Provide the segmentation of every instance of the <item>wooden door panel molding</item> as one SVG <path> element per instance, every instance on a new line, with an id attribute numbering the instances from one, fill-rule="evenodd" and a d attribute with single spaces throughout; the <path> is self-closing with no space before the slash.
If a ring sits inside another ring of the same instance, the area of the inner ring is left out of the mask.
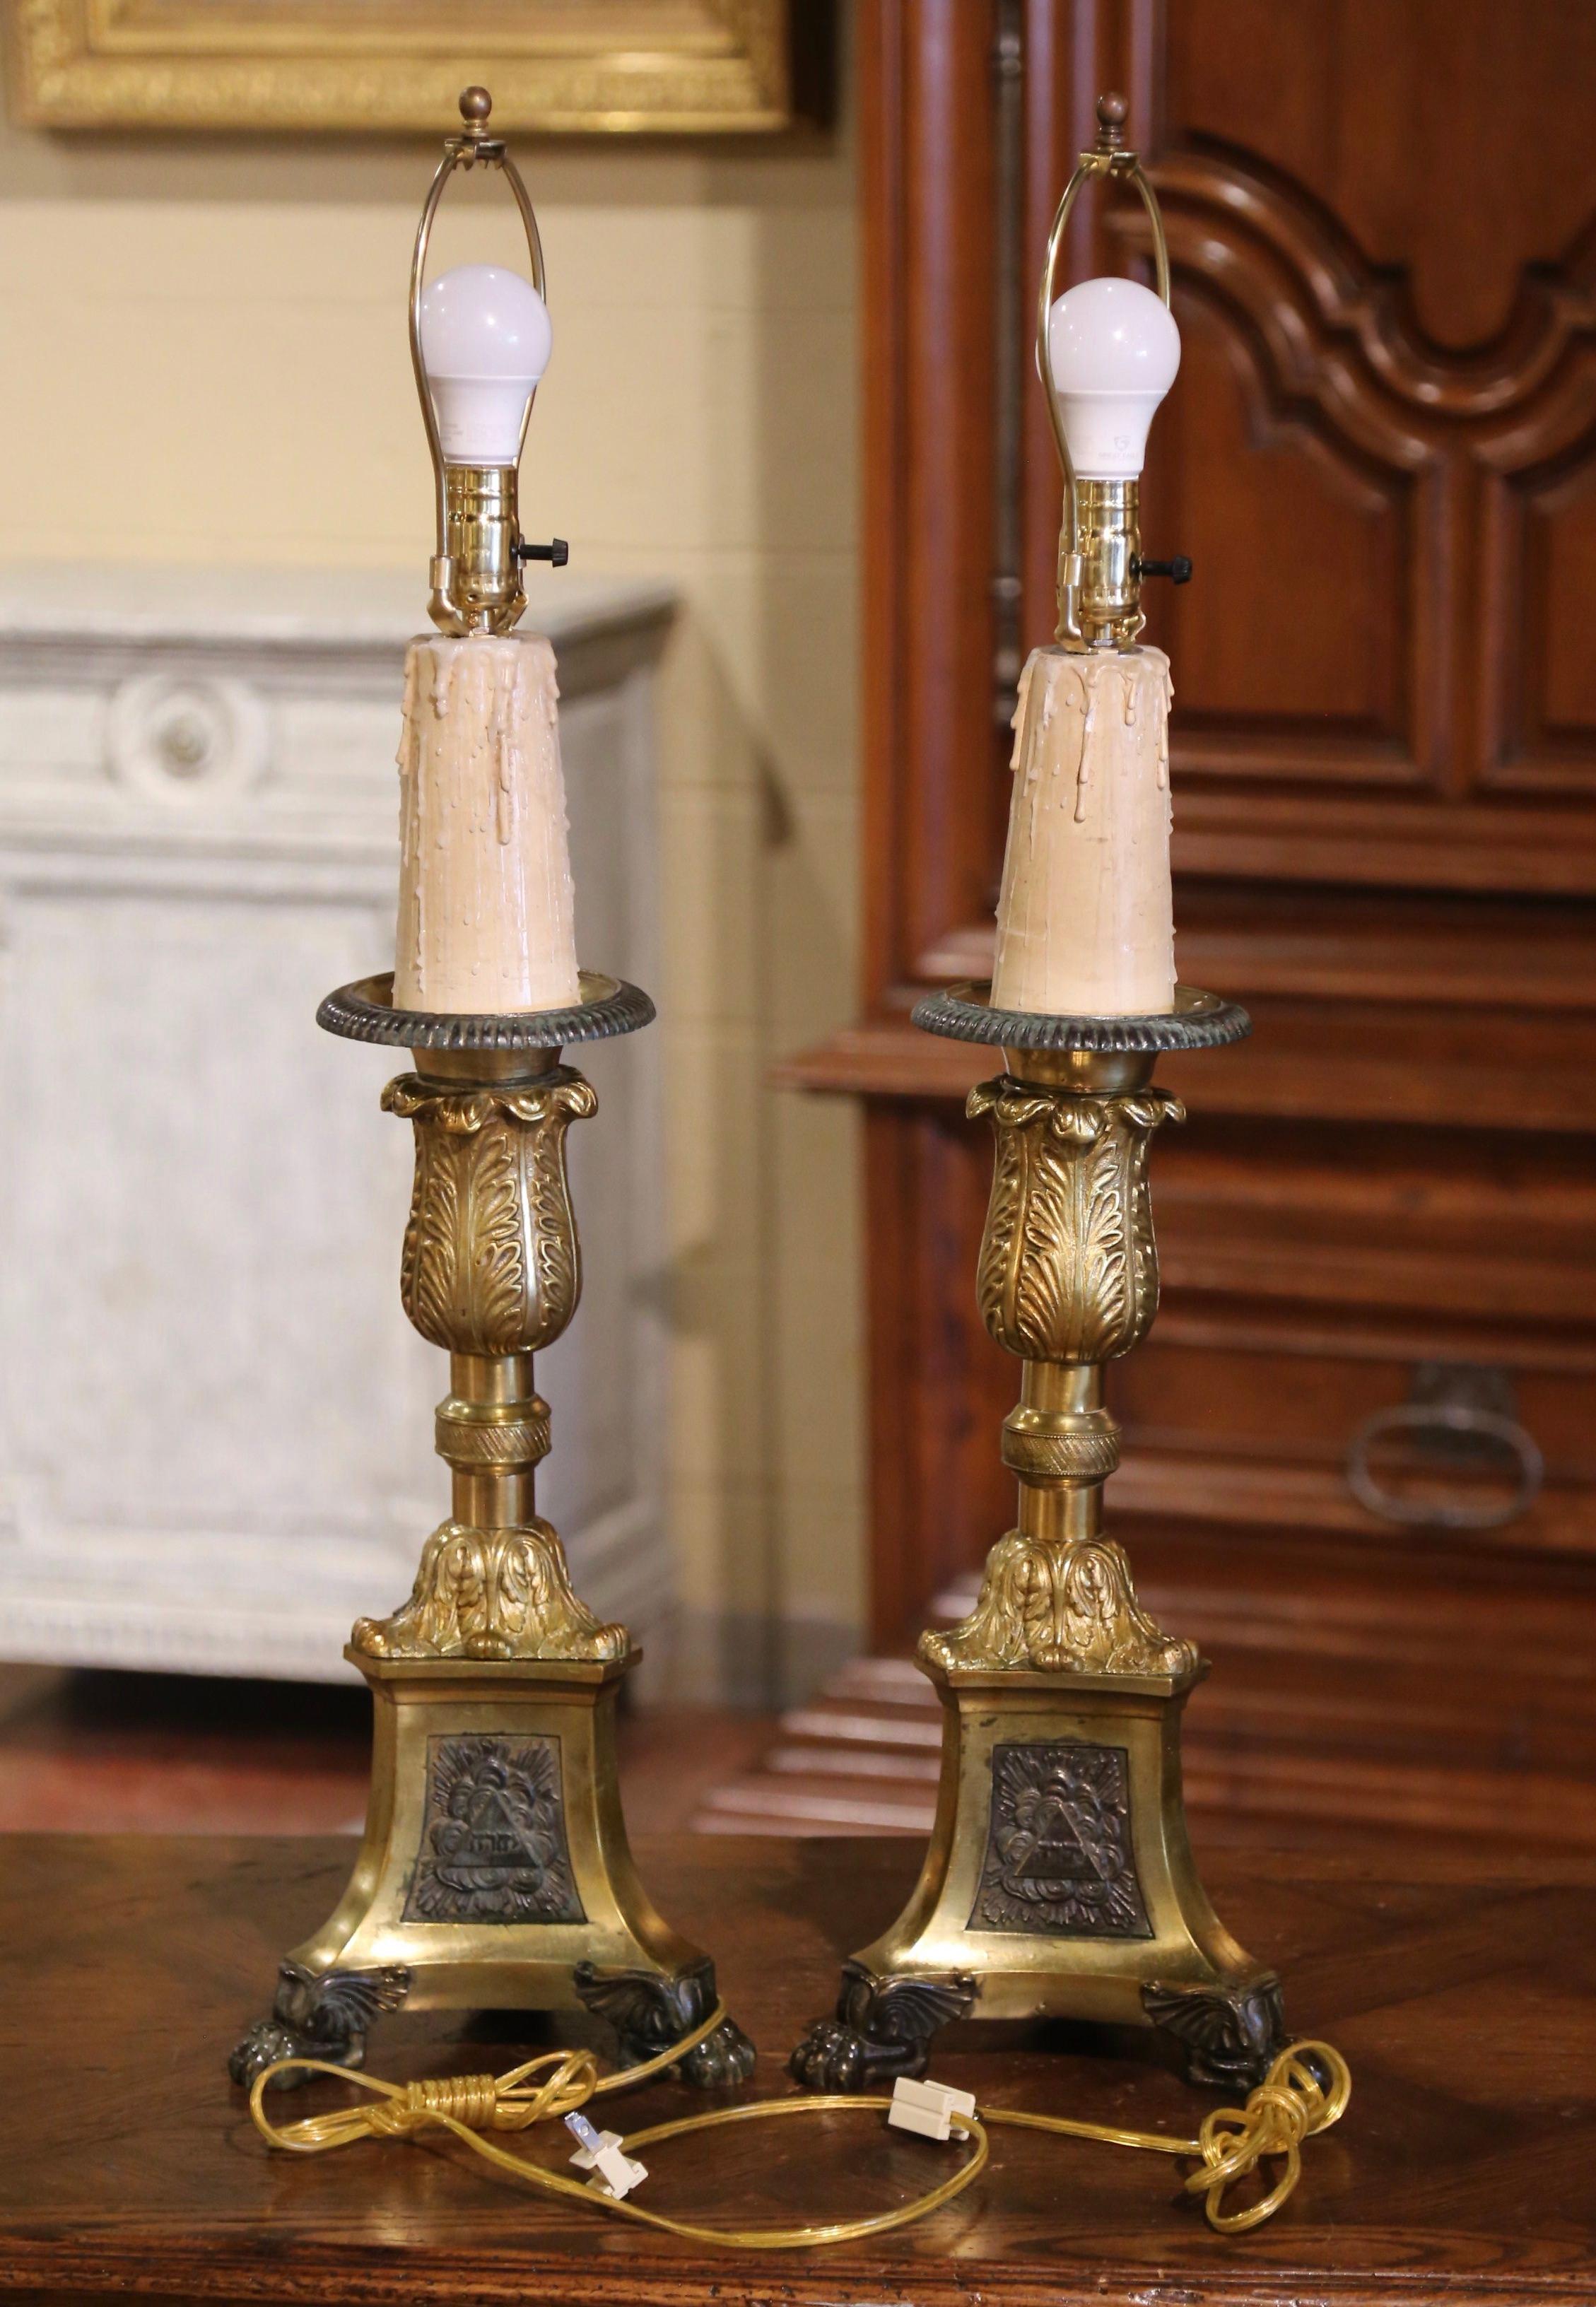
<path id="1" fill-rule="evenodd" d="M 891 1260 L 897 1284 L 890 1308 L 877 1299 L 871 1331 L 871 1634 L 880 1644 L 895 1644 L 910 1630 L 927 1599 L 974 1560 L 1011 1512 L 1013 1485 L 991 1444 L 1014 1395 L 1013 1361 L 991 1340 L 974 1308 L 974 1279 L 990 1183 L 990 1148 L 960 1112 L 871 1104 L 866 1121 L 867 1212 L 873 1258 Z"/>
<path id="2" fill-rule="evenodd" d="M 1149 528 L 1157 546 L 1191 553 L 1199 571 L 1197 582 L 1155 605 L 1159 636 L 1175 665 L 1174 760 L 1178 779 L 1264 779 L 1279 790 L 1297 785 L 1421 792 L 1439 786 L 1446 699 L 1436 691 L 1435 589 L 1422 572 L 1433 566 L 1446 514 L 1444 473 L 1420 443 L 1387 439 L 1384 462 L 1333 421 L 1313 422 L 1299 382 L 1283 370 L 1259 314 L 1279 311 L 1274 294 L 1237 276 L 1180 279 L 1174 304 L 1185 339 L 1180 393 L 1163 412 L 1146 479 Z M 1223 585 L 1202 580 L 1222 564 L 1228 571 Z"/>
<path id="3" fill-rule="evenodd" d="M 1350 430 L 1358 431 L 1369 397 L 1365 379 L 1388 394 L 1392 402 L 1446 424 L 1508 417 L 1553 384 L 1567 363 L 1587 356 L 1596 329 L 1596 219 L 1587 218 L 1555 279 L 1539 266 L 1521 272 L 1511 317 L 1501 333 L 1488 343 L 1450 351 L 1435 344 L 1418 325 L 1407 270 L 1375 264 L 1297 178 L 1266 167 L 1251 154 L 1201 137 L 1162 152 L 1151 169 L 1168 224 L 1181 216 L 1214 237 L 1210 253 L 1188 229 L 1186 259 L 1190 269 L 1216 276 L 1239 264 L 1286 285 L 1290 302 L 1269 323 L 1281 348 L 1279 364 L 1332 405 L 1344 401 Z M 1140 219 L 1127 210 L 1113 216 L 1110 227 L 1120 237 L 1146 240 Z M 1394 429 L 1371 443 L 1395 449 L 1401 435 Z"/>
<path id="4" fill-rule="evenodd" d="M 1258 1031 L 1254 1042 L 1161 1063 L 1158 1079 L 1201 1113 L 1393 1126 L 1596 1137 L 1596 1033 L 1589 1018 L 1482 1012 L 1469 1019 L 1454 1011 L 1268 1001 L 1249 1002 Z M 881 1100 L 958 1102 L 1000 1062 L 996 1051 L 933 1039 L 917 1031 L 904 1014 L 864 1022 L 773 1070 L 778 1085 L 862 1093 Z"/>
<path id="5" fill-rule="evenodd" d="M 1471 1314 L 1455 1319 L 1428 1307 L 1405 1309 L 1279 1306 L 1262 1299 L 1211 1298 L 1182 1287 L 1162 1303 L 1158 1321 L 1162 1345 L 1248 1352 L 1262 1354 L 1299 1353 L 1366 1360 L 1396 1360 L 1409 1367 L 1434 1359 L 1456 1363 L 1480 1359 L 1512 1374 L 1526 1370 L 1579 1379 L 1586 1393 L 1596 1376 L 1596 1339 L 1588 1332 L 1527 1331 L 1508 1314 L 1487 1320 Z"/>
<path id="6" fill-rule="evenodd" d="M 1596 545 L 1588 508 L 1596 450 L 1596 296 L 1583 276 L 1527 284 L 1509 331 L 1490 352 L 1439 356 L 1415 337 L 1400 282 L 1383 281 L 1301 194 L 1211 155 L 1177 155 L 1156 165 L 1188 356 L 1182 390 L 1153 440 L 1146 498 L 1201 567 L 1223 570 L 1223 600 L 1192 592 L 1158 605 L 1154 628 L 1188 681 L 1173 729 L 1176 779 L 1396 788 L 1425 782 L 1454 803 L 1438 827 L 1443 853 L 1493 842 L 1493 817 L 1477 801 L 1488 793 L 1596 801 L 1596 699 L 1586 700 L 1582 654 L 1569 627 Z M 1339 500 L 1376 518 L 1377 549 L 1350 555 L 1324 476 L 1340 482 Z M 1249 406 L 1245 427 L 1229 421 L 1208 338 L 1219 328 Z M 1256 502 L 1294 530 L 1292 549 L 1257 548 Z M 1144 246 L 1142 220 L 1125 211 L 1112 221 L 1117 237 Z M 1295 452 L 1297 485 L 1283 506 L 1282 446 Z M 1341 715 L 1326 701 L 1337 660 L 1348 686 Z M 1556 704 L 1573 694 L 1589 722 L 1556 719 Z M 1386 693 L 1375 713 L 1359 686 L 1373 680 Z M 1361 737 L 1337 725 L 1362 701 Z M 1504 886 L 1516 885 L 1510 845 L 1504 852 Z"/>
<path id="7" fill-rule="evenodd" d="M 1110 1390 L 1113 1412 L 1139 1446 L 1250 1462 L 1282 1455 L 1340 1470 L 1351 1437 L 1371 1415 L 1412 1402 L 1415 1358 L 1390 1351 L 1363 1355 L 1302 1351 L 1274 1342 L 1263 1348 L 1221 1337 L 1206 1347 L 1162 1342 L 1141 1368 L 1134 1358 L 1114 1368 Z M 1506 1415 L 1521 1419 L 1547 1455 L 1550 1480 L 1587 1497 L 1586 1518 L 1596 1529 L 1596 1462 L 1586 1411 L 1589 1386 L 1583 1373 L 1547 1369 L 1529 1360 L 1509 1374 L 1513 1402 Z M 1478 1354 L 1446 1358 L 1452 1367 L 1497 1373 L 1500 1367 Z M 1285 1356 L 1276 1384 L 1259 1387 L 1259 1360 Z M 1417 1361 L 1435 1364 L 1444 1358 L 1425 1355 Z"/>
<path id="8" fill-rule="evenodd" d="M 1596 549 L 1584 476 L 1596 460 L 1596 227 L 1581 227 L 1554 265 L 1523 231 L 1499 328 L 1486 342 L 1436 339 L 1437 283 L 1420 296 L 1400 262 L 1369 256 L 1324 198 L 1324 137 L 1291 173 L 1278 139 L 1267 156 L 1239 142 L 1219 72 L 1197 69 L 1188 10 L 1027 0 L 1027 221 L 1035 227 L 1105 73 L 1132 88 L 1169 224 L 1188 373 L 1154 429 L 1146 495 L 1150 549 L 1193 551 L 1197 582 L 1151 598 L 1151 632 L 1175 661 L 1176 864 L 1191 876 L 1596 894 L 1596 708 L 1576 616 Z M 868 995 L 878 1014 L 899 988 L 947 974 L 938 957 L 989 940 L 1006 811 L 1006 749 L 989 716 L 991 460 L 974 449 L 991 433 L 991 123 L 970 92 L 988 86 L 993 0 L 886 0 L 861 14 L 866 229 L 866 635 L 869 852 Z M 1049 630 L 1059 478 L 1038 394 L 1026 393 L 1026 638 Z M 1123 263 L 1144 230 L 1139 208 L 1082 203 L 1069 267 Z M 1204 22 L 1255 18 L 1248 0 L 1195 0 Z M 1319 32 L 1289 4 L 1299 78 Z M 1319 93 L 1297 85 L 1280 98 L 1318 116 Z"/>
<path id="9" fill-rule="evenodd" d="M 1246 1002 L 1256 1039 L 1166 1068 L 1195 1119 L 1159 1170 L 1167 1300 L 1143 1368 L 1123 1372 L 1133 1432 L 1112 1509 L 1155 1514 L 1180 1559 L 1206 1546 L 1248 1611 L 1268 1577 L 1317 1617 L 1329 1593 L 1369 1603 L 1358 1657 L 1428 1560 L 1482 1636 L 1482 1686 L 1498 1661 L 1488 1631 L 1512 1601 L 1564 1586 L 1596 1606 L 1596 1483 L 1579 1424 L 1596 1361 L 1596 1211 L 1580 1166 L 1596 1134 L 1596 660 L 1585 636 L 1596 584 L 1596 216 L 1581 153 L 1596 84 L 1596 9 L 1571 0 L 877 0 L 858 11 L 864 238 L 868 966 L 862 1022 L 780 1070 L 787 1083 L 864 1094 L 869 1149 L 875 1634 L 895 1642 L 1008 1522 L 1014 1502 L 992 1440 L 1013 1400 L 1013 1371 L 978 1324 L 973 1289 L 991 1154 L 953 1103 L 1000 1056 L 915 1033 L 907 1011 L 925 982 L 987 973 L 1008 787 L 1006 733 L 994 726 L 992 579 L 1005 605 L 1018 574 L 1024 646 L 1051 635 L 1061 485 L 1040 392 L 1011 404 L 1022 436 L 1021 541 L 995 521 L 997 322 L 1020 284 L 1027 339 L 1037 259 L 1100 89 L 1122 86 L 1167 216 L 1185 373 L 1153 432 L 1142 511 L 1148 553 L 1192 553 L 1196 584 L 1149 590 L 1149 638 L 1171 652 L 1180 973 Z M 1389 1536 L 1346 1491 L 1334 1408 L 1437 1357 L 1509 1370 L 1553 1473 L 1523 1522 L 1441 1554 Z M 1064 278 L 1146 265 L 1140 211 L 1094 195 L 1076 210 Z M 999 227 L 992 37 L 1024 30 L 1022 194 Z M 1301 1432 L 1269 1423 L 1299 1378 L 1310 1386 Z M 999 253 L 1017 236 L 1024 259 L 998 282 Z"/>
<path id="10" fill-rule="evenodd" d="M 1596 221 L 1567 185 L 1540 198 L 1518 196 L 1538 170 L 1545 87 L 1523 64 L 1526 50 L 1596 70 L 1596 34 L 1552 0 L 1540 0 L 1511 35 L 1486 0 L 1463 0 L 1452 36 L 1499 64 L 1450 110 L 1434 103 L 1414 38 L 1367 0 L 1348 0 L 1368 66 L 1429 125 L 1423 166 L 1402 137 L 1351 136 L 1340 114 L 1332 18 L 1315 6 L 1242 0 L 1133 0 L 1122 17 L 1091 0 L 1053 7 L 1031 6 L 1032 57 L 1048 81 L 1030 90 L 1031 207 L 1081 136 L 1085 73 L 1124 75 L 1165 210 L 1188 358 L 1181 389 L 1154 429 L 1145 499 L 1155 549 L 1192 551 L 1200 572 L 1189 592 L 1156 600 L 1150 630 L 1176 664 L 1174 752 L 1183 864 L 1192 872 L 1596 891 L 1596 699 L 1588 724 L 1571 620 L 1546 605 L 1583 598 L 1583 467 L 1596 458 Z M 1039 639 L 1049 612 L 1043 545 L 1056 530 L 1058 485 L 1050 443 L 1029 411 L 1028 626 Z M 1079 220 L 1071 269 L 1137 261 L 1146 237 L 1140 210 L 1111 204 Z M 1371 799 L 1403 814 L 1389 828 L 1401 847 L 1383 871 L 1341 805 Z M 1248 407 L 1241 425 L 1215 382 L 1214 328 Z M 1473 219 L 1475 255 L 1457 261 L 1446 204 Z M 1522 112 L 1525 141 L 1503 188 L 1500 147 Z M 1207 804 L 1228 792 L 1246 799 L 1241 818 Z M 1349 673 L 1337 700 L 1327 671 L 1337 656 Z M 1250 815 L 1254 796 L 1278 803 L 1267 825 Z"/>
<path id="11" fill-rule="evenodd" d="M 1596 657 L 1590 639 L 1590 604 L 1596 596 L 1596 442 L 1581 456 L 1507 471 L 1486 450 L 1482 500 L 1483 612 L 1500 645 L 1480 656 L 1480 721 L 1489 736 L 1480 785 L 1509 797 L 1547 796 L 1596 810 Z"/>
<path id="12" fill-rule="evenodd" d="M 1107 1488 L 1109 1511 L 1156 1515 L 1162 1522 L 1277 1530 L 1295 1539 L 1317 1535 L 1361 1539 L 1387 1556 L 1397 1535 L 1409 1553 L 1417 1532 L 1394 1528 L 1364 1509 L 1351 1494 L 1339 1464 L 1275 1455 L 1248 1459 L 1233 1449 L 1223 1454 L 1146 1447 L 1127 1435 L 1120 1468 Z M 1488 1531 L 1476 1542 L 1483 1553 L 1522 1559 L 1543 1557 L 1587 1563 L 1596 1559 L 1596 1505 L 1589 1493 L 1550 1487 L 1520 1520 Z M 1437 1532 L 1451 1550 L 1468 1551 L 1455 1532 Z"/>
<path id="13" fill-rule="evenodd" d="M 1155 603 L 1151 629 L 1177 667 L 1177 709 L 1171 733 L 1178 786 L 1246 781 L 1289 796 L 1317 817 L 1344 790 L 1442 796 L 1455 749 L 1447 642 L 1458 622 L 1447 547 L 1468 476 L 1369 353 L 1388 340 L 1376 324 L 1383 288 L 1330 222 L 1283 179 L 1257 176 L 1237 157 L 1176 153 L 1153 171 L 1164 211 L 1185 349 L 1181 382 L 1154 432 L 1146 486 L 1149 526 L 1197 562 L 1197 583 Z M 1114 241 L 1145 255 L 1145 221 L 1121 208 L 1107 220 Z"/>
<path id="14" fill-rule="evenodd" d="M 1510 897 L 1299 888 L 1280 893 L 1248 883 L 1181 883 L 1177 890 L 1180 971 L 1190 981 L 1249 1004 L 1270 994 L 1323 1000 L 1428 1004 L 1451 1009 L 1487 1008 L 1585 1014 L 1596 1009 L 1596 914 L 1586 907 Z M 920 957 L 920 973 L 935 980 L 986 976 L 992 962 L 993 924 L 986 920 L 952 933 Z M 1489 1028 L 1499 1050 L 1500 1028 Z"/>
<path id="15" fill-rule="evenodd" d="M 865 793 L 865 845 L 873 861 L 866 930 L 866 980 L 872 995 L 901 971 L 902 957 L 986 903 L 990 856 L 996 841 L 998 738 L 990 714 L 991 468 L 991 124 L 987 102 L 992 0 L 873 0 L 858 13 L 862 199 L 863 465 L 871 477 L 862 538 L 866 749 L 872 766 Z"/>
<path id="16" fill-rule="evenodd" d="M 1252 793 L 1195 790 L 1189 778 L 1183 795 L 1178 769 L 1173 854 L 1176 872 L 1281 884 L 1327 884 L 1490 894 L 1520 892 L 1583 897 L 1596 895 L 1596 812 L 1571 805 L 1566 795 L 1547 795 L 1542 806 L 1419 805 L 1408 800 L 1370 800 L 1360 792 L 1331 802 L 1262 788 Z"/>
<path id="17" fill-rule="evenodd" d="M 1131 0 L 1128 22 L 1139 86 L 1156 110 L 1156 150 L 1213 148 L 1246 152 L 1254 168 L 1286 173 L 1392 284 L 1407 333 L 1450 358 L 1499 351 L 1532 326 L 1589 220 L 1588 179 L 1569 160 L 1588 141 L 1590 93 L 1596 81 L 1596 15 L 1580 0 Z"/>

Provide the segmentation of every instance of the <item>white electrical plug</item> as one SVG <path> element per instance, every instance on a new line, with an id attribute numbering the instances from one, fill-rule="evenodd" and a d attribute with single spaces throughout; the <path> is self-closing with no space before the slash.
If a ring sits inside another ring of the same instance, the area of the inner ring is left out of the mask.
<path id="1" fill-rule="evenodd" d="M 581 2144 L 571 2159 L 574 2166 L 592 2174 L 590 2183 L 599 2191 L 614 2200 L 621 2200 L 648 2177 L 647 2167 L 639 2161 L 628 2157 L 622 2150 L 622 2135 L 614 2132 L 597 2132 L 584 2115 L 575 2112 L 564 2117 L 566 2127 Z"/>
<path id="2" fill-rule="evenodd" d="M 888 2115 L 888 2124 L 938 2141 L 947 2142 L 951 2135 L 951 2116 L 974 2117 L 975 2095 L 930 2081 L 918 2081 L 900 2077 L 895 2083 L 891 2107 Z"/>

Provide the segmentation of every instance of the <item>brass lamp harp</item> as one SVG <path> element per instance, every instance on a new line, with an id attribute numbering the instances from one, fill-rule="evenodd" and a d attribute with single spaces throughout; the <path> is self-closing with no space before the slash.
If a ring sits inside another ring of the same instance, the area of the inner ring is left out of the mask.
<path id="1" fill-rule="evenodd" d="M 514 461 L 504 463 L 446 462 L 433 392 L 425 363 L 421 334 L 425 268 L 433 226 L 445 190 L 455 171 L 480 166 L 499 169 L 513 195 L 526 233 L 533 287 L 546 301 L 545 273 L 540 235 L 531 198 L 503 140 L 488 133 L 493 101 L 487 90 L 473 85 L 459 96 L 463 131 L 447 138 L 418 222 L 410 279 L 409 337 L 412 363 L 434 472 L 436 498 L 436 552 L 430 567 L 429 614 L 442 631 L 457 637 L 474 632 L 507 633 L 527 607 L 521 566 L 530 558 L 564 566 L 569 550 L 562 539 L 537 547 L 524 545 L 518 521 L 518 475 L 536 390 L 528 397 Z"/>
<path id="2" fill-rule="evenodd" d="M 1076 474 L 1051 364 L 1049 327 L 1060 254 L 1068 218 L 1080 193 L 1094 180 L 1128 184 L 1140 197 L 1151 227 L 1156 291 L 1167 308 L 1171 302 L 1170 264 L 1160 205 L 1136 152 L 1123 145 L 1122 130 L 1128 109 L 1124 97 L 1108 92 L 1097 100 L 1098 135 L 1094 147 L 1083 152 L 1062 195 L 1050 232 L 1037 304 L 1035 359 L 1063 475 L 1064 502 L 1058 563 L 1058 641 L 1069 650 L 1132 647 L 1146 622 L 1139 605 L 1142 576 L 1164 573 L 1180 583 L 1191 573 L 1188 561 L 1148 564 L 1141 558 L 1138 519 L 1139 485 L 1137 480 L 1079 479 Z"/>

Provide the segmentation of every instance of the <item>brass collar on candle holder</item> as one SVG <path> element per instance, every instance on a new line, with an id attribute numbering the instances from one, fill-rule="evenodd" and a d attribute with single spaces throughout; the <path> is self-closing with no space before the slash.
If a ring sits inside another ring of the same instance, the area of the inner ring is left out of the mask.
<path id="1" fill-rule="evenodd" d="M 1146 622 L 1138 605 L 1143 573 L 1189 574 L 1189 563 L 1143 564 L 1140 555 L 1137 481 L 1077 478 L 1051 366 L 1048 339 L 1055 278 L 1067 221 L 1079 193 L 1094 178 L 1123 181 L 1138 193 L 1150 220 L 1157 292 L 1167 307 L 1171 301 L 1168 248 L 1159 204 L 1135 151 L 1122 145 L 1121 130 L 1127 109 L 1124 98 L 1110 93 L 1097 99 L 1098 136 L 1094 148 L 1083 152 L 1061 199 L 1051 229 L 1037 306 L 1035 356 L 1064 477 L 1064 514 L 1059 552 L 1057 639 L 1068 650 L 1132 648 Z"/>
<path id="2" fill-rule="evenodd" d="M 474 632 L 507 633 L 516 625 L 527 605 L 520 570 L 527 559 L 544 559 L 563 566 L 568 553 L 562 539 L 545 546 L 526 546 L 521 540 L 517 507 L 518 472 L 536 388 L 529 399 L 514 462 L 500 465 L 445 464 L 436 410 L 422 353 L 421 325 L 425 265 L 433 222 L 452 172 L 479 164 L 501 170 L 514 197 L 526 231 L 533 287 L 546 302 L 545 263 L 536 214 L 525 184 L 502 141 L 486 133 L 493 103 L 487 90 L 471 86 L 459 99 L 464 131 L 447 139 L 418 223 L 410 280 L 409 328 L 411 358 L 436 478 L 436 552 L 431 564 L 429 613 L 438 629 L 455 637 Z"/>

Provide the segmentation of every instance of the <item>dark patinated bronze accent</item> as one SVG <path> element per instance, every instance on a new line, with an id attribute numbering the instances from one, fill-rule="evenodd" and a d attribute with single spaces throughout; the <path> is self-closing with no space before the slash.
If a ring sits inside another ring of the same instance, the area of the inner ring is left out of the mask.
<path id="1" fill-rule="evenodd" d="M 969 1929 L 1064 1937 L 1129 1938 L 1153 1935 L 1134 1863 L 1130 1814 L 1128 1760 L 1125 1748 L 1105 1744 L 1047 1741 L 1000 1745 L 993 1749 L 990 1826 L 986 1855 L 969 1919 Z"/>
<path id="2" fill-rule="evenodd" d="M 966 980 L 921 998 L 911 1013 L 914 1024 L 926 1032 L 969 1042 L 1031 1051 L 1080 1051 L 1107 1053 L 1149 1053 L 1221 1046 L 1245 1039 L 1251 1032 L 1250 1018 L 1240 1005 L 1204 991 L 1182 985 L 1176 987 L 1174 1008 L 1170 1012 L 1128 1016 L 1092 1016 L 1013 1011 L 992 1007 L 988 985 Z"/>
<path id="3" fill-rule="evenodd" d="M 310 2057 L 352 2068 L 363 2064 L 366 2030 L 378 2016 L 399 2009 L 409 1990 L 412 1974 L 401 1965 L 388 1965 L 368 1971 L 334 1969 L 318 1974 L 289 1960 L 279 1966 L 279 1983 L 270 2017 L 252 2026 L 228 2057 L 228 2071 L 234 2082 L 247 2090 L 265 2069 L 286 2058 Z M 303 2071 L 278 2077 L 270 2088 L 294 2088 L 310 2079 Z"/>
<path id="4" fill-rule="evenodd" d="M 1250 2090 L 1262 2083 L 1271 2062 L 1288 2043 L 1280 1979 L 1274 1973 L 1263 1973 L 1249 1982 L 1231 1987 L 1149 1982 L 1140 1991 L 1144 2010 L 1154 2026 L 1177 2038 L 1185 2054 L 1188 2080 L 1196 2084 Z"/>
<path id="5" fill-rule="evenodd" d="M 429 1737 L 426 1805 L 416 1865 L 405 1908 L 405 1920 L 429 1923 L 475 1922 L 506 1925 L 580 1922 L 586 1917 L 572 1879 L 565 1829 L 559 1741 L 541 1734 L 512 1742 L 483 1734 Z"/>
<path id="6" fill-rule="evenodd" d="M 382 973 L 344 986 L 325 997 L 317 1010 L 317 1022 L 324 1030 L 345 1038 L 387 1046 L 452 1051 L 507 1051 L 553 1049 L 630 1033 L 651 1023 L 656 1014 L 652 999 L 636 986 L 602 973 L 579 972 L 581 998 L 577 1003 L 556 1009 L 502 1014 L 435 1013 L 397 1009 L 392 1003 L 392 972 Z"/>
<path id="7" fill-rule="evenodd" d="M 977 1981 L 968 1974 L 879 1978 L 855 1960 L 845 1963 L 836 2016 L 813 2021 L 791 2056 L 787 2071 L 802 2088 L 815 2091 L 861 2092 L 901 2077 L 918 2078 L 925 2074 L 931 2037 L 942 2027 L 969 2015 L 977 1996 Z"/>
<path id="8" fill-rule="evenodd" d="M 624 2064 L 645 2063 L 701 2024 L 715 2007 L 717 1997 L 713 1961 L 707 1958 L 674 1977 L 637 1969 L 601 1972 L 590 1962 L 579 1963 L 574 1973 L 575 1990 L 584 2005 L 614 2028 Z M 683 2080 L 699 2088 L 712 2088 L 744 2082 L 753 2074 L 756 2053 L 751 2040 L 728 2018 L 708 2038 L 683 2055 L 677 2068 Z"/>

